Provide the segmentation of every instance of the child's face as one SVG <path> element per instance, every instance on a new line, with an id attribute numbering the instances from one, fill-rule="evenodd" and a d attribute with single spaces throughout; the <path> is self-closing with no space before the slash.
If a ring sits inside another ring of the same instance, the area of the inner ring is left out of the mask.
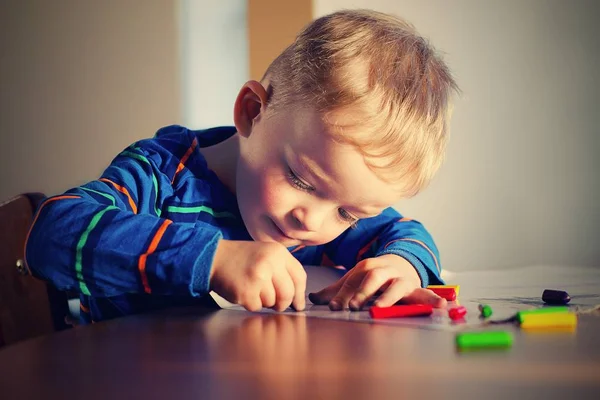
<path id="1" fill-rule="evenodd" d="M 236 191 L 242 218 L 254 241 L 275 241 L 287 246 L 324 244 L 334 239 L 359 219 L 375 216 L 400 199 L 397 191 L 390 185 L 379 179 L 366 165 L 361 154 L 351 146 L 335 142 L 329 136 L 317 113 L 306 109 L 295 109 L 288 107 L 266 118 L 260 114 L 255 120 L 249 136 L 240 138 L 240 154 L 236 176 Z"/>

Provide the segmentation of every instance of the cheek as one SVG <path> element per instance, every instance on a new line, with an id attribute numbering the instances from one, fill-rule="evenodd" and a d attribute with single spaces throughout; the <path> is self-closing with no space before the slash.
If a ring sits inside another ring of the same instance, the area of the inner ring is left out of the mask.
<path id="1" fill-rule="evenodd" d="M 280 175 L 264 179 L 262 194 L 262 200 L 266 207 L 280 217 L 290 211 L 295 205 L 298 199 L 298 191 L 289 184 L 285 176 Z"/>
<path id="2" fill-rule="evenodd" d="M 347 229 L 349 228 L 348 224 L 342 223 L 338 220 L 334 219 L 325 227 L 323 229 L 320 236 L 320 241 L 323 243 L 328 243 L 336 238 Z"/>
<path id="3" fill-rule="evenodd" d="M 275 215 L 280 216 L 287 212 L 292 205 L 294 200 L 295 190 L 290 186 L 284 173 L 277 167 L 264 169 L 262 173 L 254 177 L 255 187 L 257 190 L 255 197 L 262 207 L 270 213 Z"/>

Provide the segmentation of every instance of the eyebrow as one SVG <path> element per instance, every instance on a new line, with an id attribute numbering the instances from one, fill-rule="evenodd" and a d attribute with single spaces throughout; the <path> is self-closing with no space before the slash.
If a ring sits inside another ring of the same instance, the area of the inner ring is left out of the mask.
<path id="1" fill-rule="evenodd" d="M 309 161 L 303 157 L 297 154 L 294 154 L 294 158 L 300 165 L 302 170 L 303 176 L 305 172 L 306 173 L 318 181 L 319 187 L 328 186 L 324 183 L 328 180 L 323 175 L 318 172 L 313 168 L 311 168 Z M 380 212 L 375 213 L 371 213 L 362 209 L 354 207 L 348 207 L 353 209 L 352 211 L 348 211 L 354 214 L 360 214 L 364 215 L 358 218 L 368 218 L 373 217 L 380 214 Z M 312 186 L 312 182 L 310 182 Z"/>

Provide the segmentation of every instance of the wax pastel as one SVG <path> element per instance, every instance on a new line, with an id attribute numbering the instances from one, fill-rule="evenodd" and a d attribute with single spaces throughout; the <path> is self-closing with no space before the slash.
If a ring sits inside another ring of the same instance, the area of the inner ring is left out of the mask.
<path id="1" fill-rule="evenodd" d="M 569 312 L 569 308 L 566 306 L 549 306 L 547 307 L 539 308 L 528 310 L 522 310 L 517 313 L 517 319 L 519 323 L 522 323 L 525 317 L 531 315 L 538 314 L 561 313 Z"/>
<path id="2" fill-rule="evenodd" d="M 572 312 L 567 312 L 565 313 L 531 314 L 524 317 L 521 323 L 521 328 L 526 329 L 562 328 L 574 328 L 577 324 L 577 315 Z"/>
<path id="3" fill-rule="evenodd" d="M 467 311 L 465 307 L 463 306 L 458 306 L 460 307 L 455 307 L 448 310 L 448 314 L 450 318 L 454 321 L 462 319 L 466 315 Z"/>
<path id="4" fill-rule="evenodd" d="M 491 348 L 506 348 L 512 346 L 513 338 L 509 332 L 503 331 L 482 331 L 480 332 L 464 332 L 456 334 L 456 343 L 458 348 L 462 350 L 468 349 Z"/>
<path id="5" fill-rule="evenodd" d="M 553 304 L 562 305 L 569 303 L 571 299 L 568 293 L 564 291 L 558 290 L 549 289 L 545 289 L 542 294 L 542 299 L 545 303 L 549 304 Z"/>
<path id="6" fill-rule="evenodd" d="M 371 317 L 375 319 L 386 318 L 408 317 L 421 316 L 425 316 L 433 314 L 433 307 L 430 305 L 418 304 L 413 305 L 398 305 L 387 307 L 380 307 L 374 306 L 370 307 L 369 312 Z"/>
<path id="7" fill-rule="evenodd" d="M 460 291 L 460 285 L 429 285 L 428 284 L 427 289 L 454 289 L 456 294 L 456 296 L 458 296 Z"/>
<path id="8" fill-rule="evenodd" d="M 456 300 L 456 292 L 454 288 L 433 288 L 427 287 L 427 289 L 432 291 L 438 295 L 439 296 L 447 300 L 448 301 L 452 301 Z"/>
<path id="9" fill-rule="evenodd" d="M 482 304 L 481 303 L 478 307 L 482 317 L 486 318 L 490 317 L 493 313 L 493 312 L 492 308 L 488 305 Z"/>

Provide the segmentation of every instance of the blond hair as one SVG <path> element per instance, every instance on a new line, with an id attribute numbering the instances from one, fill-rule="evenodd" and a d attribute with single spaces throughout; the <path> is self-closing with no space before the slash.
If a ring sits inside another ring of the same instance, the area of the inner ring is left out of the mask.
<path id="1" fill-rule="evenodd" d="M 398 185 L 404 197 L 413 196 L 426 186 L 442 163 L 447 141 L 451 94 L 459 90 L 444 62 L 410 24 L 400 18 L 368 10 L 344 10 L 322 17 L 310 23 L 284 51 L 269 65 L 262 82 L 268 82 L 269 99 L 267 109 L 276 110 L 291 104 L 309 105 L 322 114 L 322 118 L 335 140 L 355 146 L 363 155 L 367 164 L 382 180 Z M 338 111 L 347 111 L 340 119 Z"/>

